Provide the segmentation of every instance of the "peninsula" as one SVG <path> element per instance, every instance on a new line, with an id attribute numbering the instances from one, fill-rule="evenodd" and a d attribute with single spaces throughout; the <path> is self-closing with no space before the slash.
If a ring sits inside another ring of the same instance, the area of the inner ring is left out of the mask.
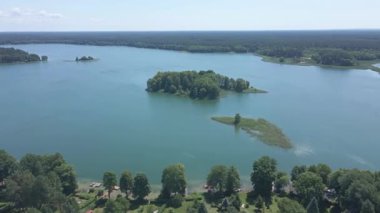
<path id="1" fill-rule="evenodd" d="M 27 52 L 19 49 L 11 48 L 4 48 L 0 47 L 0 64 L 3 63 L 26 63 L 30 62 L 47 61 L 49 57 L 45 56 L 40 57 L 39 55 Z"/>

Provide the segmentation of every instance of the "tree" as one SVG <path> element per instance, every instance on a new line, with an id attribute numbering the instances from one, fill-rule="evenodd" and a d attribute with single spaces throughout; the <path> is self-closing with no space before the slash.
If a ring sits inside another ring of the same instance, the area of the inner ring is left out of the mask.
<path id="1" fill-rule="evenodd" d="M 262 197 L 262 196 L 259 195 L 256 200 L 255 205 L 256 208 L 260 210 L 263 208 L 264 208 L 264 201 Z"/>
<path id="2" fill-rule="evenodd" d="M 284 187 L 286 187 L 290 182 L 288 175 L 285 173 L 280 173 L 280 171 L 277 175 L 275 182 L 274 181 L 275 189 L 278 193 L 279 192 L 283 191 Z"/>
<path id="3" fill-rule="evenodd" d="M 279 200 L 277 204 L 280 212 L 283 213 L 305 213 L 307 212 L 305 208 L 296 201 L 292 200 L 288 198 L 283 198 Z"/>
<path id="4" fill-rule="evenodd" d="M 241 119 L 241 117 L 239 113 L 237 113 L 234 118 L 234 124 L 236 125 L 240 123 Z"/>
<path id="5" fill-rule="evenodd" d="M 218 190 L 219 192 L 223 192 L 226 188 L 226 187 L 227 167 L 223 165 L 219 165 L 212 167 L 210 172 L 208 175 L 207 180 L 207 184 L 208 186 Z"/>
<path id="6" fill-rule="evenodd" d="M 33 206 L 32 194 L 32 190 L 33 184 L 35 179 L 31 172 L 27 171 L 17 171 L 16 173 L 10 176 L 5 180 L 6 182 L 6 190 L 7 200 L 11 202 L 14 202 L 16 208 L 20 208 L 31 207 Z"/>
<path id="7" fill-rule="evenodd" d="M 123 212 L 121 207 L 117 201 L 109 199 L 106 203 L 105 206 L 104 210 L 102 211 L 105 213 L 116 213 Z"/>
<path id="8" fill-rule="evenodd" d="M 229 195 L 236 192 L 236 190 L 240 188 L 240 177 L 238 172 L 236 168 L 232 166 L 228 169 L 227 173 L 226 184 L 226 193 Z"/>
<path id="9" fill-rule="evenodd" d="M 291 179 L 292 181 L 296 181 L 301 174 L 307 171 L 307 166 L 303 165 L 301 166 L 294 166 L 291 172 Z"/>
<path id="10" fill-rule="evenodd" d="M 34 207 L 40 209 L 43 204 L 48 202 L 50 197 L 50 190 L 51 190 L 48 184 L 48 179 L 43 176 L 38 176 L 32 184 L 31 193 L 31 199 Z"/>
<path id="11" fill-rule="evenodd" d="M 175 164 L 177 165 L 173 165 L 169 166 L 163 170 L 161 181 L 162 185 L 162 189 L 161 194 L 164 198 L 170 198 L 172 194 L 178 194 L 185 195 L 186 186 L 185 169 L 185 168 L 183 164 Z"/>
<path id="12" fill-rule="evenodd" d="M 114 173 L 110 172 L 105 172 L 103 176 L 103 184 L 105 188 L 108 192 L 108 196 L 110 199 L 110 195 L 113 189 L 114 189 L 114 185 L 115 187 L 117 183 L 116 175 Z"/>
<path id="13" fill-rule="evenodd" d="M 128 209 L 129 211 L 130 206 L 130 202 L 125 198 L 120 195 L 120 196 L 117 197 L 116 202 L 117 202 L 119 207 L 121 211 L 122 212 L 127 213 Z"/>
<path id="14" fill-rule="evenodd" d="M 6 178 L 15 172 L 17 167 L 17 163 L 15 158 L 10 155 L 5 151 L 4 150 L 0 150 L 0 182 L 1 182 Z"/>
<path id="15" fill-rule="evenodd" d="M 266 200 L 271 198 L 272 187 L 272 183 L 273 183 L 276 177 L 277 169 L 277 164 L 276 160 L 271 158 L 267 156 L 264 156 L 254 162 L 253 167 L 253 171 L 251 174 L 251 181 L 253 185 L 254 191 L 256 194 L 260 195 L 266 199 Z"/>
<path id="16" fill-rule="evenodd" d="M 149 183 L 147 178 L 145 174 L 139 173 L 141 174 L 137 174 L 134 178 L 134 185 L 132 190 L 133 194 L 133 195 L 136 199 L 141 201 L 142 200 L 151 192 Z"/>
<path id="17" fill-rule="evenodd" d="M 372 202 L 368 200 L 365 200 L 362 205 L 360 212 L 361 213 L 373 213 L 377 212 L 375 210 L 375 208 Z"/>
<path id="18" fill-rule="evenodd" d="M 120 178 L 119 182 L 120 190 L 126 194 L 127 197 L 132 190 L 133 186 L 133 176 L 131 172 L 127 171 L 123 172 Z"/>
<path id="19" fill-rule="evenodd" d="M 316 173 L 309 172 L 305 172 L 300 175 L 294 184 L 295 189 L 300 199 L 302 204 L 305 206 L 315 197 L 318 201 L 322 201 L 324 187 L 326 186 L 323 183 L 322 178 L 315 174 Z"/>
<path id="20" fill-rule="evenodd" d="M 328 165 L 324 164 L 319 164 L 317 165 L 313 165 L 309 167 L 308 171 L 312 172 L 318 175 L 322 178 L 324 184 L 327 184 L 328 182 L 328 178 L 332 170 L 331 169 Z"/>

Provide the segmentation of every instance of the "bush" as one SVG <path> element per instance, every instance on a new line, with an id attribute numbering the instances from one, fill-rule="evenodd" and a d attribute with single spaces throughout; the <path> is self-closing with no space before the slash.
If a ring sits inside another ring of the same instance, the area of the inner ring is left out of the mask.
<path id="1" fill-rule="evenodd" d="M 167 204 L 169 205 L 167 206 L 170 206 L 174 208 L 178 208 L 182 206 L 182 203 L 184 199 L 182 195 L 178 194 L 175 195 L 169 199 Z"/>

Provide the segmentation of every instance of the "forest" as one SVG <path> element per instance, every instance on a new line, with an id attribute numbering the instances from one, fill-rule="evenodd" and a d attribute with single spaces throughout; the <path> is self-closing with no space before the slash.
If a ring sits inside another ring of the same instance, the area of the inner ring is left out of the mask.
<path id="1" fill-rule="evenodd" d="M 194 99 L 215 99 L 219 97 L 221 90 L 235 91 L 241 93 L 249 89 L 251 84 L 247 81 L 239 78 L 235 80 L 235 79 L 225 76 L 218 74 L 211 70 L 206 71 L 193 71 L 171 72 L 159 72 L 152 78 L 147 81 L 147 92 L 161 92 L 188 96 Z"/>
<path id="2" fill-rule="evenodd" d="M 100 212 L 110 213 L 117 212 L 152 212 L 156 209 L 162 212 L 184 212 L 188 213 L 225 212 L 277 212 L 288 213 L 325 212 L 360 212 L 371 213 L 380 212 L 380 172 L 376 172 L 353 169 L 341 169 L 333 171 L 328 165 L 324 164 L 294 166 L 290 173 L 279 170 L 277 161 L 271 157 L 263 156 L 252 163 L 250 179 L 252 185 L 248 191 L 241 191 L 241 180 L 239 172 L 236 167 L 227 165 L 214 165 L 206 176 L 203 192 L 187 193 L 188 183 L 186 177 L 186 170 L 184 164 L 176 164 L 170 165 L 163 169 L 161 179 L 161 190 L 156 198 L 148 197 L 152 192 L 148 177 L 142 172 L 134 174 L 126 169 L 118 178 L 116 173 L 107 171 L 103 174 L 101 187 L 91 188 L 87 191 L 78 190 L 77 178 L 72 167 L 68 165 L 60 154 L 44 155 L 27 154 L 18 161 L 4 150 L 0 150 L 0 212 L 27 212 L 40 213 L 61 212 L 65 213 L 84 212 L 91 209 Z"/>
<path id="3" fill-rule="evenodd" d="M 19 49 L 11 48 L 4 48 L 0 47 L 0 63 L 7 63 L 26 62 L 30 62 L 43 61 L 47 61 L 47 56 L 44 56 L 40 57 L 39 55 L 35 54 L 31 54 L 25 51 Z"/>
<path id="4" fill-rule="evenodd" d="M 359 66 L 365 64 L 369 61 L 376 61 L 380 60 L 380 31 L 374 30 L 336 30 L 334 31 L 268 31 L 228 32 L 219 31 L 215 32 L 99 32 L 80 32 L 44 33 L 0 33 L 0 44 L 56 43 L 86 45 L 110 45 L 182 51 L 202 53 L 228 52 L 245 53 L 254 53 L 262 56 L 273 57 L 279 62 L 283 63 L 290 60 L 294 63 L 305 63 L 340 66 Z"/>

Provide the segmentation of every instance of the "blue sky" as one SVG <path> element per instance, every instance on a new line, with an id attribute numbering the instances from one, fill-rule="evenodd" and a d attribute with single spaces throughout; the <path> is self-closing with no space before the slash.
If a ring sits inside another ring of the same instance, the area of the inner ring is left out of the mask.
<path id="1" fill-rule="evenodd" d="M 126 31 L 152 31 L 179 30 L 272 30 L 321 29 L 380 29 L 380 0 L 241 0 L 106 0 L 20 0 L 1 0 L 0 9 L 0 31 L 105 31 L 109 30 Z"/>

